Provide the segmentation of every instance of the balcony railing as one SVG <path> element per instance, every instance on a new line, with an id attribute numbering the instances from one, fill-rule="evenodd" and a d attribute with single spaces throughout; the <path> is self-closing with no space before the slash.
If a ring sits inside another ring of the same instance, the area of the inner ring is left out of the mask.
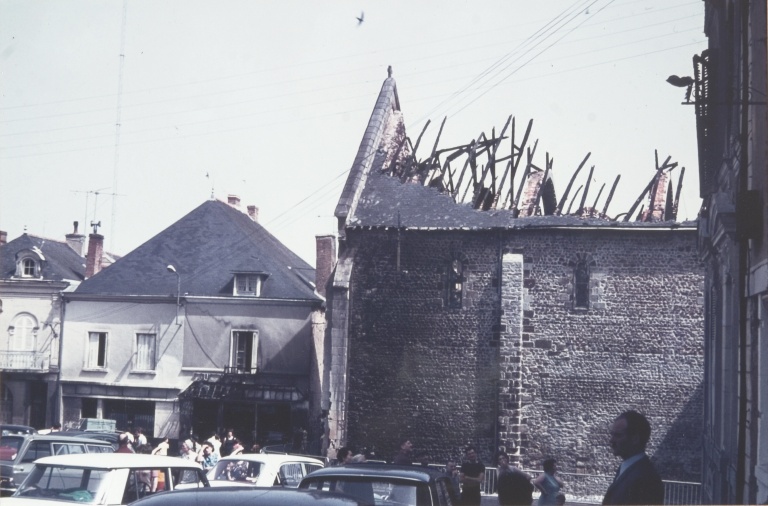
<path id="1" fill-rule="evenodd" d="M 0 369 L 5 370 L 49 371 L 49 356 L 47 353 L 26 351 L 0 351 Z"/>

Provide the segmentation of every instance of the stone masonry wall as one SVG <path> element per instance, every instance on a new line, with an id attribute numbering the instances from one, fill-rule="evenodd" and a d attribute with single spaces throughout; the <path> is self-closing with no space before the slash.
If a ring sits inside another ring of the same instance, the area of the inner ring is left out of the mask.
<path id="1" fill-rule="evenodd" d="M 543 457 L 555 457 L 564 471 L 613 474 L 618 463 L 607 444 L 607 426 L 623 410 L 633 408 L 647 414 L 654 429 L 649 449 L 665 479 L 698 480 L 700 461 L 703 308 L 702 295 L 703 272 L 696 256 L 695 231 L 652 231 L 634 230 L 550 230 L 459 232 L 407 231 L 398 236 L 396 231 L 348 231 L 347 243 L 355 252 L 349 294 L 347 444 L 372 447 L 384 458 L 392 458 L 401 438 L 410 437 L 417 453 L 425 450 L 436 463 L 460 457 L 465 444 L 474 444 L 486 464 L 499 444 L 514 452 L 524 467 L 540 468 Z M 465 264 L 462 308 L 447 307 L 447 268 L 452 258 L 460 258 Z M 573 308 L 574 265 L 582 260 L 590 265 L 588 309 Z"/>

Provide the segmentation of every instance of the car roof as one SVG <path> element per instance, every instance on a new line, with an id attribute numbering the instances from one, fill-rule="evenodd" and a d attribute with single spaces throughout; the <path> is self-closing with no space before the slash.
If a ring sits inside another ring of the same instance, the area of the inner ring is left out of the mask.
<path id="1" fill-rule="evenodd" d="M 75 467 L 98 469 L 134 468 L 161 467 L 180 467 L 194 469 L 201 469 L 200 465 L 192 461 L 176 457 L 142 454 L 114 453 L 91 453 L 89 454 L 74 454 L 44 457 L 34 462 L 38 465 L 57 466 L 61 465 Z"/>
<path id="2" fill-rule="evenodd" d="M 138 506 L 150 506 L 154 505 L 171 506 L 223 505 L 230 506 L 242 505 L 257 506 L 359 506 L 365 504 L 352 497 L 339 493 L 323 491 L 294 489 L 275 487 L 220 487 L 214 488 L 206 487 L 202 488 L 168 491 L 154 494 L 131 504 Z"/>
<path id="3" fill-rule="evenodd" d="M 13 434 L 10 436 L 19 436 L 37 441 L 49 441 L 54 442 L 58 441 L 65 442 L 73 442 L 94 444 L 98 444 L 104 446 L 109 446 L 109 444 L 103 440 L 80 437 L 75 436 L 59 435 L 61 433 L 56 433 L 51 435 L 31 434 Z"/>
<path id="4" fill-rule="evenodd" d="M 310 479 L 324 477 L 366 477 L 403 479 L 416 481 L 427 482 L 440 477 L 444 475 L 440 471 L 420 466 L 407 466 L 373 463 L 357 463 L 355 464 L 347 464 L 320 469 L 313 472 L 304 479 Z"/>
<path id="5" fill-rule="evenodd" d="M 34 427 L 24 425 L 10 424 L 0 424 L 0 434 L 7 435 L 32 434 L 38 433 Z"/>
<path id="6" fill-rule="evenodd" d="M 246 454 L 231 455 L 218 459 L 221 461 L 246 461 L 259 462 L 278 465 L 285 462 L 299 462 L 316 464 L 324 466 L 324 464 L 322 460 L 315 458 L 297 455 L 287 454 L 273 454 L 251 453 L 244 453 Z"/>

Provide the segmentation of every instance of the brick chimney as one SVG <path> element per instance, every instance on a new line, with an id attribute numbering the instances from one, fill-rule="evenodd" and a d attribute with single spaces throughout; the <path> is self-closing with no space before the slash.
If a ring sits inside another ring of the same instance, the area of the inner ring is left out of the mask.
<path id="1" fill-rule="evenodd" d="M 69 247 L 73 249 L 79 256 L 83 256 L 84 252 L 85 241 L 85 237 L 83 234 L 79 234 L 78 231 L 79 222 L 74 220 L 73 225 L 74 229 L 73 233 L 65 235 L 66 241 Z"/>
<path id="2" fill-rule="evenodd" d="M 330 279 L 337 260 L 336 239 L 335 235 L 318 235 L 316 238 L 316 270 L 315 277 L 316 291 L 325 298 L 327 291 L 326 289 Z"/>
<path id="3" fill-rule="evenodd" d="M 86 259 L 86 270 L 85 274 L 86 278 L 89 278 L 96 274 L 102 269 L 103 245 L 104 236 L 95 233 L 89 234 L 88 253 Z"/>
<path id="4" fill-rule="evenodd" d="M 238 209 L 240 208 L 240 197 L 236 195 L 232 194 L 228 195 L 228 203 L 229 205 Z"/>
<path id="5" fill-rule="evenodd" d="M 0 231 L 0 246 L 7 244 L 7 232 L 5 231 Z"/>
<path id="6" fill-rule="evenodd" d="M 255 222 L 258 223 L 258 219 L 259 209 L 254 205 L 248 205 L 247 208 L 248 214 L 251 219 Z"/>

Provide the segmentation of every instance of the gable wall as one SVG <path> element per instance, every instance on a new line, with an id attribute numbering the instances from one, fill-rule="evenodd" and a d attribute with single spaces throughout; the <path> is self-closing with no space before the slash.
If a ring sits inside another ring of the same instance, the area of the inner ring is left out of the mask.
<path id="1" fill-rule="evenodd" d="M 403 232 L 399 241 L 401 273 L 397 273 L 398 241 L 396 231 L 348 231 L 348 246 L 356 251 L 350 290 L 347 444 L 375 447 L 378 454 L 391 459 L 401 437 L 411 437 L 417 451 L 427 450 L 435 463 L 460 457 L 467 442 L 477 446 L 483 461 L 489 462 L 496 443 L 518 449 L 523 467 L 540 467 L 543 457 L 555 456 L 564 470 L 613 474 L 617 462 L 607 444 L 607 423 L 625 409 L 634 408 L 647 413 L 654 429 L 649 453 L 655 452 L 665 479 L 693 479 L 699 473 L 702 359 L 702 272 L 695 253 L 695 232 L 536 231 L 474 232 Z M 579 254 L 594 261 L 590 290 L 592 307 L 587 311 L 573 311 L 571 305 L 573 261 Z M 462 309 L 446 309 L 446 266 L 453 255 L 465 261 L 467 275 Z M 522 277 L 516 290 L 500 264 L 503 253 L 515 253 L 522 259 Z M 509 314 L 519 312 L 522 317 L 517 327 L 509 321 Z"/>

